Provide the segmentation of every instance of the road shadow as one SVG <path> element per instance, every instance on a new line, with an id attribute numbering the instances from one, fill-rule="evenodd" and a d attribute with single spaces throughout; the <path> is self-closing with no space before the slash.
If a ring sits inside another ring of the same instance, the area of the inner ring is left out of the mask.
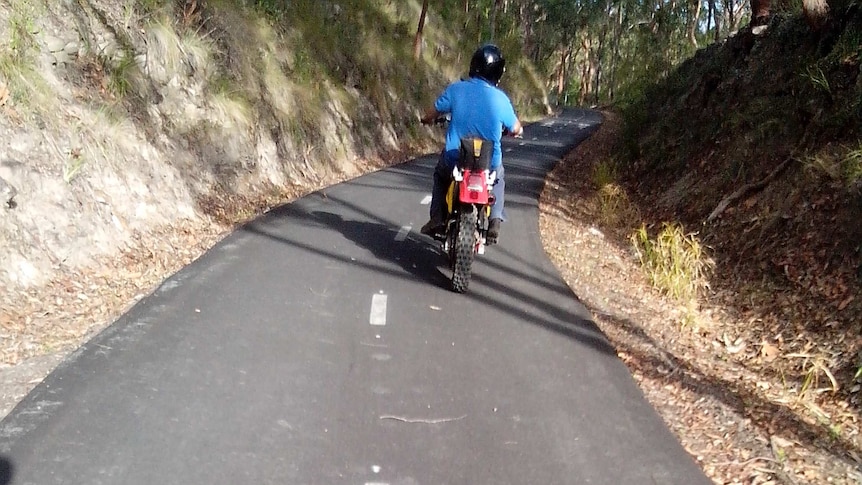
<path id="1" fill-rule="evenodd" d="M 14 467 L 11 461 L 7 457 L 0 456 L 0 485 L 7 485 L 11 483 L 14 475 Z"/>
<path id="2" fill-rule="evenodd" d="M 313 219 L 338 232 L 361 247 L 369 251 L 380 260 L 394 263 L 406 272 L 433 285 L 443 288 L 449 288 L 449 279 L 439 267 L 445 264 L 445 256 L 436 244 L 411 232 L 407 234 L 403 241 L 393 242 L 400 229 L 384 223 L 346 219 L 340 215 L 330 212 L 314 211 L 309 214 Z"/>
<path id="3" fill-rule="evenodd" d="M 329 206 L 328 210 L 307 209 L 301 202 L 278 207 L 263 218 L 246 225 L 242 229 L 337 262 L 370 270 L 396 278 L 413 281 L 419 279 L 451 292 L 446 258 L 435 241 L 410 231 L 404 241 L 395 242 L 395 236 L 401 229 L 399 225 L 371 213 L 356 204 L 330 194 L 314 194 L 310 197 L 325 201 Z M 471 288 L 466 294 L 451 293 L 451 298 L 470 298 L 483 307 L 504 312 L 516 318 L 586 345 L 602 354 L 616 356 L 616 351 L 585 310 L 578 314 L 577 297 L 555 272 L 527 263 L 527 271 L 521 271 L 502 261 L 483 258 L 477 264 L 488 264 L 501 276 L 490 278 L 474 272 Z M 358 261 L 332 250 L 300 240 L 293 230 L 285 232 L 278 227 L 291 219 L 296 223 L 338 232 L 346 238 L 374 255 L 375 261 Z M 337 212 L 356 214 L 356 219 L 347 218 Z M 536 297 L 533 292 L 546 295 L 550 294 L 549 298 Z"/>

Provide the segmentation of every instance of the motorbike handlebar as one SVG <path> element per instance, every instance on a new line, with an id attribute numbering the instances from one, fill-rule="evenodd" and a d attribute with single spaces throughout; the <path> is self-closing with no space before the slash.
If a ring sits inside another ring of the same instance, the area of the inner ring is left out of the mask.
<path id="1" fill-rule="evenodd" d="M 420 118 L 420 123 L 424 125 L 428 125 L 435 126 L 443 125 L 451 121 L 451 116 L 447 114 L 445 115 L 439 116 L 431 121 L 428 121 L 424 118 Z"/>
<path id="2" fill-rule="evenodd" d="M 523 137 L 523 129 L 522 132 L 518 134 L 514 134 L 509 130 L 505 127 L 504 127 L 502 132 L 503 136 L 509 136 L 513 138 L 520 139 L 524 138 Z"/>

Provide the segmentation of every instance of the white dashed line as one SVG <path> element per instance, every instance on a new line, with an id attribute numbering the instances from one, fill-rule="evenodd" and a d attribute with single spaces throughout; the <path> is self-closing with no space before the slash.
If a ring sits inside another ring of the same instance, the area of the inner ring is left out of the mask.
<path id="1" fill-rule="evenodd" d="M 387 295 L 382 293 L 373 295 L 369 323 L 374 326 L 386 326 L 387 299 Z"/>
<path id="2" fill-rule="evenodd" d="M 428 205 L 430 204 L 432 199 L 432 195 L 427 195 L 422 199 L 421 204 L 424 205 Z"/>
<path id="3" fill-rule="evenodd" d="M 395 241 L 396 241 L 400 242 L 405 240 L 412 229 L 412 226 L 403 226 L 399 231 L 395 237 Z"/>

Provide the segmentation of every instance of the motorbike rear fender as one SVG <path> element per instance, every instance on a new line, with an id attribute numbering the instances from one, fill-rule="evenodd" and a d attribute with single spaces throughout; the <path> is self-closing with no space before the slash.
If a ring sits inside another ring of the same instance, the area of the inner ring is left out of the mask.
<path id="1" fill-rule="evenodd" d="M 463 182 L 459 182 L 459 200 L 463 203 L 485 205 L 489 204 L 489 198 L 490 194 L 487 171 L 478 171 L 474 172 L 469 170 L 465 170 L 463 176 Z"/>

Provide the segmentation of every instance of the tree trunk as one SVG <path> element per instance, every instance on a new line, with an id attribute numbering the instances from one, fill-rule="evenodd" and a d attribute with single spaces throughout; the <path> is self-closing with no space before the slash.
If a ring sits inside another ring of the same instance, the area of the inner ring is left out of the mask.
<path id="1" fill-rule="evenodd" d="M 727 14 L 730 28 L 731 32 L 734 28 L 735 22 L 735 17 L 734 0 L 724 0 L 724 4 L 725 8 L 724 9 Z"/>
<path id="2" fill-rule="evenodd" d="M 421 56 L 422 40 L 422 36 L 423 32 L 428 8 L 429 0 L 424 0 L 423 3 L 416 34 L 414 42 L 414 59 L 419 60 Z"/>
<path id="3" fill-rule="evenodd" d="M 743 1 L 739 1 L 739 2 L 735 4 L 734 17 L 734 22 L 730 25 L 732 26 L 731 31 L 736 31 L 738 30 L 743 19 L 743 15 L 745 8 L 747 4 Z M 734 4 L 732 1 L 731 3 L 733 6 Z"/>
<path id="4" fill-rule="evenodd" d="M 721 16 L 716 14 L 714 19 L 715 21 L 715 34 L 714 41 L 717 42 L 721 39 L 720 38 L 721 24 L 722 20 Z"/>
<path id="5" fill-rule="evenodd" d="M 609 100 L 613 101 L 615 95 L 616 87 L 617 70 L 620 54 L 620 40 L 622 36 L 623 16 L 623 9 L 619 6 L 617 9 L 617 17 L 614 29 L 614 33 L 612 51 L 611 68 L 609 84 Z"/>
<path id="6" fill-rule="evenodd" d="M 489 32 L 490 41 L 493 42 L 494 40 L 496 29 L 496 25 L 497 7 L 499 3 L 499 0 L 494 0 L 491 5 L 490 26 L 490 34 Z"/>
<path id="7" fill-rule="evenodd" d="M 826 0 L 803 0 L 802 5 L 803 13 L 806 21 L 813 30 L 818 31 L 824 27 L 828 20 L 830 11 Z"/>
<path id="8" fill-rule="evenodd" d="M 593 72 L 592 39 L 587 35 L 582 42 L 582 48 L 584 52 L 584 61 L 581 70 L 581 76 L 578 103 L 583 106 L 591 93 Z"/>
<path id="9" fill-rule="evenodd" d="M 771 12 L 771 0 L 750 0 L 751 18 L 751 26 L 764 25 L 767 23 Z"/>
<path id="10" fill-rule="evenodd" d="M 707 21 L 705 31 L 707 35 L 711 29 L 713 16 L 715 7 L 715 0 L 709 0 L 708 3 Z"/>
<path id="11" fill-rule="evenodd" d="M 701 0 L 693 0 L 692 3 L 694 8 L 694 12 L 690 21 L 688 32 L 689 41 L 696 50 L 698 46 L 696 35 L 697 27 L 699 23 L 699 18 L 701 10 Z"/>
<path id="12" fill-rule="evenodd" d="M 592 56 L 593 60 L 593 65 L 594 87 L 593 91 L 595 104 L 599 103 L 602 84 L 602 78 L 604 74 L 602 68 L 604 61 L 604 56 L 605 42 L 608 31 L 608 26 L 606 23 L 602 29 L 598 39 L 598 44 Z"/>
<path id="13" fill-rule="evenodd" d="M 570 61 L 571 55 L 571 47 L 566 47 L 562 53 L 557 74 L 557 91 L 558 97 L 563 95 L 565 91 L 568 82 L 566 74 L 567 72 L 567 67 Z"/>

